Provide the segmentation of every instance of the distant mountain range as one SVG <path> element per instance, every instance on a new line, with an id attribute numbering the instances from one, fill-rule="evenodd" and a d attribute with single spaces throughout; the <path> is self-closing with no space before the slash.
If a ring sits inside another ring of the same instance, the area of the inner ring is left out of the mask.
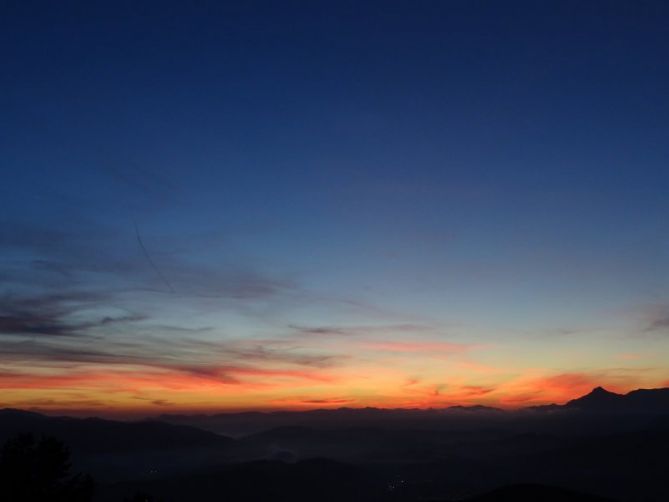
<path id="1" fill-rule="evenodd" d="M 149 419 L 131 422 L 108 420 L 97 418 L 78 419 L 64 416 L 51 417 L 38 413 L 14 409 L 0 409 L 0 442 L 13 431 L 21 429 L 43 429 L 45 433 L 61 436 L 70 443 L 79 444 L 86 450 L 99 448 L 121 451 L 126 448 L 146 448 L 171 449 L 185 446 L 227 447 L 233 441 L 220 433 L 220 424 L 236 433 L 252 433 L 272 428 L 317 425 L 376 424 L 380 421 L 388 425 L 418 421 L 449 421 L 453 423 L 463 420 L 475 425 L 477 420 L 488 421 L 511 415 L 523 415 L 540 412 L 569 412 L 647 414 L 669 414 L 669 388 L 647 389 L 638 389 L 625 394 L 618 394 L 597 386 L 590 393 L 561 405 L 555 404 L 535 406 L 509 411 L 498 408 L 478 405 L 470 406 L 456 406 L 440 409 L 413 409 L 353 408 L 321 409 L 305 411 L 248 412 L 186 415 L 182 414 L 165 414 Z M 87 439 L 98 436 L 100 431 L 105 431 L 103 444 L 99 440 L 94 444 Z M 76 432 L 71 438 L 73 427 L 76 423 Z"/>
<path id="2" fill-rule="evenodd" d="M 505 416 L 510 418 L 530 414 L 586 412 L 590 414 L 602 413 L 651 414 L 660 414 L 669 413 L 669 388 L 635 390 L 623 395 L 610 392 L 601 387 L 597 387 L 588 394 L 562 405 L 556 404 L 526 407 L 518 410 L 506 411 L 499 408 L 478 405 L 470 406 L 456 406 L 440 409 L 395 409 L 369 408 L 351 408 L 323 409 L 304 411 L 252 412 L 184 415 L 180 414 L 166 414 L 156 417 L 157 420 L 175 424 L 190 425 L 218 433 L 235 436 L 254 433 L 273 427 L 296 426 L 340 426 L 345 425 L 356 426 L 381 423 L 385 426 L 392 427 L 399 425 L 404 427 L 410 422 L 419 427 L 426 425 L 432 427 L 435 422 L 448 422 L 451 426 L 463 421 L 468 426 L 498 421 Z"/>
<path id="3" fill-rule="evenodd" d="M 0 442 L 17 433 L 55 436 L 72 449 L 74 471 L 90 472 L 101 485 L 99 502 L 115 502 L 136 491 L 149 491 L 167 502 L 209 500 L 225 493 L 232 500 L 292 500 L 297 502 L 317 499 L 327 501 L 347 500 L 392 502 L 424 500 L 519 501 L 525 500 L 586 501 L 603 500 L 585 493 L 622 500 L 669 501 L 669 488 L 663 480 L 669 467 L 666 449 L 669 442 L 669 389 L 638 390 L 619 395 L 599 387 L 588 394 L 567 403 L 509 411 L 485 407 L 454 407 L 441 410 L 352 408 L 303 412 L 241 413 L 207 415 L 166 415 L 157 419 L 127 422 L 90 418 L 51 417 L 32 412 L 10 409 L 0 410 Z M 211 431 L 233 431 L 234 439 Z M 531 483 L 511 489 L 508 485 Z"/>

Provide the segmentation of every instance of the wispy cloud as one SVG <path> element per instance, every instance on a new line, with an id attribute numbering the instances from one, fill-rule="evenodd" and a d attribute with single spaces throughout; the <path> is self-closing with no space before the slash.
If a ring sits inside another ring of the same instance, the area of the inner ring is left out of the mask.
<path id="1" fill-rule="evenodd" d="M 143 232 L 140 238 L 131 219 L 125 229 L 83 225 L 78 233 L 66 229 L 48 228 L 15 222 L 3 224 L 0 231 L 0 249 L 10 250 L 16 257 L 12 263 L 5 262 L 0 268 L 0 272 L 9 281 L 19 284 L 30 283 L 37 287 L 65 288 L 70 289 L 84 285 L 90 288 L 93 284 L 106 289 L 137 290 L 165 292 L 165 280 L 182 296 L 221 298 L 248 300 L 267 298 L 296 290 L 297 286 L 292 279 L 273 277 L 243 263 L 221 263 L 213 264 L 195 263 L 186 256 L 165 249 L 165 239 L 159 239 L 157 243 Z"/>
<path id="2" fill-rule="evenodd" d="M 465 385 L 460 388 L 463 393 L 470 397 L 477 397 L 486 395 L 492 393 L 497 389 L 494 387 L 489 387 L 477 385 Z"/>
<path id="3" fill-rule="evenodd" d="M 312 408 L 316 407 L 320 408 L 339 407 L 354 405 L 358 404 L 356 399 L 344 397 L 333 397 L 313 398 L 301 397 L 284 398 L 276 398 L 271 400 L 271 403 L 277 405 L 281 408 L 299 409 L 302 408 Z"/>
<path id="4" fill-rule="evenodd" d="M 279 342 L 266 341 L 262 343 L 240 340 L 216 341 L 181 338 L 157 340 L 151 337 L 135 338 L 118 336 L 106 338 L 44 338 L 8 341 L 0 345 L 0 359 L 6 368 L 21 368 L 18 373 L 6 373 L 0 376 L 4 388 L 38 388 L 40 380 L 46 386 L 66 387 L 74 384 L 87 386 L 107 382 L 113 386 L 113 377 L 128 381 L 128 372 L 132 373 L 135 384 L 177 388 L 196 388 L 204 383 L 216 385 L 239 385 L 259 387 L 271 387 L 287 379 L 326 383 L 332 382 L 334 377 L 327 371 L 346 359 L 343 355 L 311 351 Z M 44 370 L 60 377 L 49 379 L 49 386 L 45 383 Z M 22 369 L 28 365 L 36 370 L 27 373 Z"/>
<path id="5" fill-rule="evenodd" d="M 107 295 L 95 292 L 78 291 L 66 293 L 23 296 L 8 294 L 4 295 L 0 304 L 0 336 L 79 336 L 93 329 L 114 324 L 130 323 L 144 320 L 146 316 L 135 313 L 123 313 L 115 316 L 109 315 L 103 315 L 83 320 L 75 318 L 75 314 L 101 303 L 108 299 Z"/>
<path id="6" fill-rule="evenodd" d="M 669 334 L 669 314 L 663 313 L 656 316 L 652 319 L 650 321 L 643 331 L 647 332 L 665 332 Z"/>
<path id="7" fill-rule="evenodd" d="M 435 330 L 432 326 L 421 324 L 394 324 L 376 325 L 338 326 L 334 325 L 330 326 L 305 326 L 292 324 L 288 327 L 299 335 L 310 336 L 356 336 L 382 334 L 396 333 L 403 334 L 409 334 L 419 332 L 425 332 Z"/>

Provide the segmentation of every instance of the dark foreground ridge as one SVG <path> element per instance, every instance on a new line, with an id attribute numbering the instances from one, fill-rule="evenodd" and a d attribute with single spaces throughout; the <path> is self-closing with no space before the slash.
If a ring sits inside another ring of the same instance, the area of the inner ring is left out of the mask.
<path id="1" fill-rule="evenodd" d="M 187 417 L 166 416 L 161 419 L 127 422 L 89 418 L 52 417 L 20 410 L 0 409 L 0 441 L 4 442 L 20 433 L 57 438 L 70 448 L 73 473 L 89 473 L 96 481 L 95 501 L 121 501 L 143 492 L 137 500 L 161 500 L 167 502 L 210 500 L 261 501 L 271 500 L 304 501 L 509 501 L 669 501 L 669 485 L 664 481 L 669 468 L 669 389 L 637 390 L 621 396 L 596 387 L 591 393 L 562 405 L 529 408 L 512 412 L 482 407 L 456 407 L 444 410 L 412 410 L 348 409 L 285 413 L 254 413 Z M 219 434 L 226 431 L 235 437 Z"/>

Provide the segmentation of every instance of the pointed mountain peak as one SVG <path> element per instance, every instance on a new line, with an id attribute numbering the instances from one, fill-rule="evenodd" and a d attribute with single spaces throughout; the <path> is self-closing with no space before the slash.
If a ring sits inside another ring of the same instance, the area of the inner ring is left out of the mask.
<path id="1" fill-rule="evenodd" d="M 579 398 L 571 400 L 564 406 L 589 411 L 645 412 L 664 413 L 669 412 L 669 388 L 645 389 L 640 389 L 624 394 L 620 394 L 609 391 L 601 387 L 596 387 L 588 394 Z"/>
<path id="2" fill-rule="evenodd" d="M 579 398 L 574 399 L 568 402 L 567 405 L 585 409 L 590 409 L 609 408 L 612 406 L 617 406 L 618 403 L 623 396 L 609 391 L 600 386 L 598 386 L 589 393 Z"/>
<path id="3" fill-rule="evenodd" d="M 617 398 L 622 397 L 622 395 L 609 391 L 602 387 L 599 386 L 594 388 L 591 392 L 584 396 L 580 398 L 576 399 L 576 401 L 583 400 L 603 400 L 601 399 L 609 400 Z"/>
<path id="4" fill-rule="evenodd" d="M 614 393 L 609 391 L 602 387 L 601 386 L 597 386 L 588 394 L 591 395 L 614 395 Z"/>

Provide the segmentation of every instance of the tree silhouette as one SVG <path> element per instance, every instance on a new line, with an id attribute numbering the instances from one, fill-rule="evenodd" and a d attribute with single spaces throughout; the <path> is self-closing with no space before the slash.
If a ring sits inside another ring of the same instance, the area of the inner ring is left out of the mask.
<path id="1" fill-rule="evenodd" d="M 92 501 L 93 481 L 90 476 L 70 475 L 70 453 L 67 447 L 55 438 L 43 437 L 38 441 L 30 434 L 21 434 L 7 440 L 0 453 L 0 499 L 15 502 L 86 502 Z"/>

